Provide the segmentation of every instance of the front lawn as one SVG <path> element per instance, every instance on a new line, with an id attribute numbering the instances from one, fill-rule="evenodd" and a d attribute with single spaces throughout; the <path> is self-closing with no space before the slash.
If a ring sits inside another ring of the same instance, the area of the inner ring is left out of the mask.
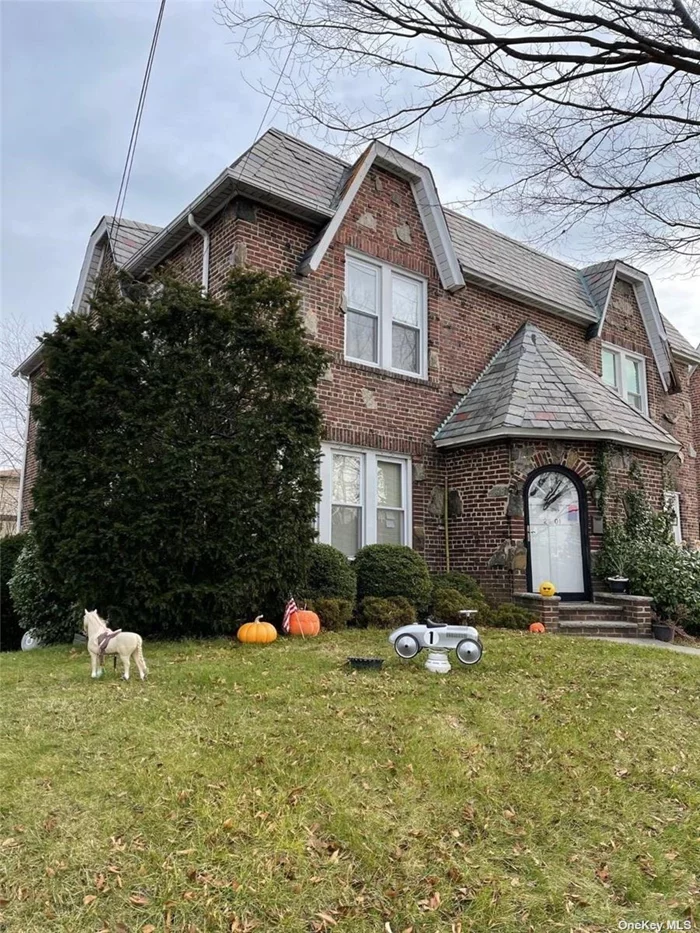
<path id="1" fill-rule="evenodd" d="M 700 662 L 697 658 L 637 647 L 558 637 L 485 632 L 486 653 L 480 665 L 441 677 L 423 671 L 423 657 L 408 663 L 394 658 L 382 632 L 354 632 L 252 647 L 225 641 L 144 646 L 151 679 L 123 684 L 109 668 L 105 680 L 92 682 L 86 650 L 56 648 L 2 657 L 3 730 L 1 811 L 2 907 L 7 933 L 222 933 L 247 931 L 417 933 L 617 930 L 619 921 L 690 919 L 700 899 L 700 779 Z M 379 654 L 389 659 L 381 673 L 349 674 L 341 663 L 348 654 Z"/>

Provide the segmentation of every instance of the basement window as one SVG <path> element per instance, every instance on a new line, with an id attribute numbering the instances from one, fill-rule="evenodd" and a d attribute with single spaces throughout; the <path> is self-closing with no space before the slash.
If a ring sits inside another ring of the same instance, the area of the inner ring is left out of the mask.
<path id="1" fill-rule="evenodd" d="M 322 493 L 318 519 L 319 541 L 331 544 L 352 559 L 365 544 L 381 543 L 394 544 L 410 544 L 410 460 L 370 450 L 323 445 L 321 464 Z"/>
<path id="2" fill-rule="evenodd" d="M 346 257 L 346 290 L 345 359 L 399 373 L 427 378 L 427 293 L 425 280 L 399 270 L 387 264 L 371 261 L 349 253 Z"/>
<path id="3" fill-rule="evenodd" d="M 610 345 L 603 345 L 601 352 L 602 374 L 603 381 L 616 391 L 619 395 L 633 407 L 644 414 L 648 414 L 648 407 L 645 358 L 640 355 L 624 349 Z"/>

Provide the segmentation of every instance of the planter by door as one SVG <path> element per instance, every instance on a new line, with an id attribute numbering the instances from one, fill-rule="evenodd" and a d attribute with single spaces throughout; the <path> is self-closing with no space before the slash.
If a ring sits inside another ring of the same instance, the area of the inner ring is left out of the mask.
<path id="1" fill-rule="evenodd" d="M 534 471 L 528 478 L 524 490 L 528 553 L 527 579 L 529 592 L 537 592 L 542 582 L 550 581 L 555 585 L 558 595 L 564 600 L 589 600 L 591 592 L 587 524 L 586 495 L 583 485 L 577 475 L 562 467 L 549 466 Z"/>

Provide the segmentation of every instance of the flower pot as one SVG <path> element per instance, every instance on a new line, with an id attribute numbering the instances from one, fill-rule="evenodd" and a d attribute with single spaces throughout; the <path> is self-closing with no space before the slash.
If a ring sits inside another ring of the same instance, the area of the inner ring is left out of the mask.
<path id="1" fill-rule="evenodd" d="M 610 592 L 616 594 L 627 594 L 629 590 L 629 579 L 625 577 L 610 577 L 606 579 Z"/>
<path id="2" fill-rule="evenodd" d="M 674 637 L 674 628 L 670 625 L 662 623 L 652 623 L 652 631 L 655 639 L 665 642 L 672 642 Z"/>

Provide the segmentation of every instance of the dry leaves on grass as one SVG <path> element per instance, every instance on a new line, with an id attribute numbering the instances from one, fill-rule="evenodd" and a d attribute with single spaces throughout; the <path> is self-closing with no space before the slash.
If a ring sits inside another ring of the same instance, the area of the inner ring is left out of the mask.
<path id="1" fill-rule="evenodd" d="M 132 905 L 138 907 L 144 907 L 150 905 L 150 898 L 143 894 L 138 893 L 136 894 L 130 895 L 129 900 Z"/>

